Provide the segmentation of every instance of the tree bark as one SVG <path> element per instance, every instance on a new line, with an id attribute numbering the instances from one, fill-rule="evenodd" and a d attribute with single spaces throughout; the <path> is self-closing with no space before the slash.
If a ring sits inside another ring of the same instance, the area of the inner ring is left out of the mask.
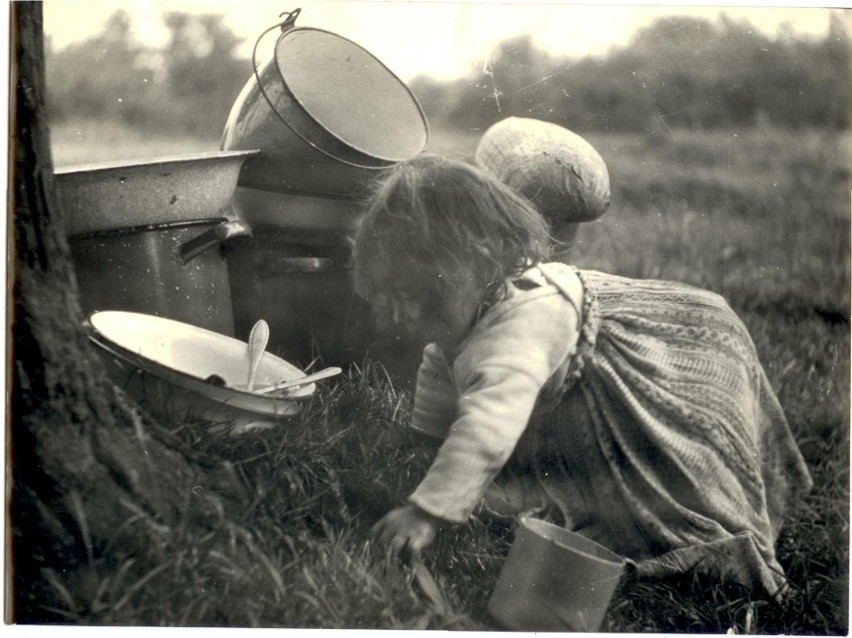
<path id="1" fill-rule="evenodd" d="M 7 586 L 13 595 L 10 622 L 51 622 L 63 619 L 46 608 L 69 607 L 67 592 L 75 598 L 79 584 L 72 575 L 80 565 L 92 564 L 132 519 L 133 533 L 122 539 L 122 552 L 140 551 L 186 514 L 186 503 L 199 479 L 199 468 L 173 446 L 164 444 L 157 426 L 107 380 L 85 333 L 73 267 L 55 192 L 45 104 L 42 3 L 17 1 L 11 4 L 11 151 L 10 230 L 9 242 L 11 297 L 11 350 L 9 354 L 11 395 L 9 404 L 7 461 L 11 468 L 10 530 L 7 534 L 7 555 L 12 556 L 12 570 L 7 570 Z M 45 576 L 64 573 L 64 583 Z"/>

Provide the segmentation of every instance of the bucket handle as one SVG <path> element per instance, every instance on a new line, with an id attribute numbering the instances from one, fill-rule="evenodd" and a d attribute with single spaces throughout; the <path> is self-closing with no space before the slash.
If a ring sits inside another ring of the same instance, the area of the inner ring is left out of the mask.
<path id="1" fill-rule="evenodd" d="M 237 221 L 220 223 L 181 245 L 179 252 L 180 262 L 186 264 L 213 246 L 217 246 L 226 241 L 239 237 L 251 236 L 251 229 L 244 223 Z"/>
<path id="2" fill-rule="evenodd" d="M 338 157 L 319 147 L 291 125 L 278 111 L 268 96 L 264 89 L 258 69 L 256 58 L 257 49 L 262 39 L 271 31 L 280 27 L 281 31 L 279 39 L 294 27 L 296 19 L 302 10 L 298 8 L 290 12 L 279 13 L 279 18 L 285 15 L 289 16 L 284 21 L 273 25 L 262 32 L 255 42 L 252 53 L 252 69 L 260 91 L 273 113 L 301 140 L 322 154 L 336 161 L 358 169 L 375 170 L 376 167 L 363 165 Z"/>

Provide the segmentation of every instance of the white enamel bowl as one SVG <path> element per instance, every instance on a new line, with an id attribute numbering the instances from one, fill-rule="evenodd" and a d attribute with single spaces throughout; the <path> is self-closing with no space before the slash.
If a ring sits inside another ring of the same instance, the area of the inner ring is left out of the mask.
<path id="1" fill-rule="evenodd" d="M 249 392 L 243 389 L 247 380 L 249 361 L 247 344 L 234 338 L 188 324 L 157 316 L 121 311 L 103 311 L 90 314 L 86 323 L 90 339 L 96 346 L 107 368 L 108 376 L 138 402 L 154 414 L 166 412 L 173 418 L 199 418 L 236 433 L 275 425 L 299 412 L 302 403 L 313 396 L 316 386 L 312 383 L 295 389 L 283 398 Z M 260 360 L 255 380 L 256 389 L 305 376 L 301 369 L 265 351 Z"/>

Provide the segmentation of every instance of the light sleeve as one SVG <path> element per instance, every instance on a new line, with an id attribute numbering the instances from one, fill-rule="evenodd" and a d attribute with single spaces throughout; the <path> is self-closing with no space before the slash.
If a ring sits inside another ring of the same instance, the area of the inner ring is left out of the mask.
<path id="1" fill-rule="evenodd" d="M 445 438 L 450 427 L 456 416 L 458 395 L 449 373 L 449 367 L 440 348 L 435 344 L 429 344 L 424 348 L 422 361 L 418 370 L 411 427 L 420 433 L 437 438 Z"/>
<path id="2" fill-rule="evenodd" d="M 457 417 L 426 476 L 410 498 L 411 502 L 427 512 L 451 522 L 463 523 L 476 507 L 488 486 L 507 461 L 527 425 L 540 389 L 574 350 L 577 337 L 577 316 L 572 305 L 557 293 L 537 296 L 529 302 L 513 306 L 470 336 L 454 362 L 454 376 L 459 397 Z"/>

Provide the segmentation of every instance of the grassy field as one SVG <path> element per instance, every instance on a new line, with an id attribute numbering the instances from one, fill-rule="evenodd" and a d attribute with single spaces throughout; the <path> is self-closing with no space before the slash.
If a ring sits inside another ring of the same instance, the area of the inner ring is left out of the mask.
<path id="1" fill-rule="evenodd" d="M 746 323 L 814 477 L 815 488 L 801 509 L 792 515 L 778 544 L 778 556 L 792 583 L 794 593 L 782 604 L 690 575 L 674 579 L 624 582 L 604 622 L 603 631 L 822 634 L 848 633 L 850 306 L 850 136 L 833 132 L 761 130 L 711 132 L 665 131 L 652 135 L 588 135 L 608 163 L 613 189 L 613 206 L 603 218 L 582 228 L 576 251 L 577 265 L 631 276 L 677 279 L 723 293 Z M 316 401 L 296 420 L 277 429 L 236 439 L 211 437 L 204 424 L 179 418 L 159 426 L 185 443 L 218 481 L 232 481 L 255 496 L 238 511 L 227 510 L 211 487 L 187 503 L 186 525 L 162 529 L 160 542 L 145 556 L 123 555 L 121 538 L 151 521 L 138 514 L 87 562 L 45 574 L 43 613 L 53 621 L 93 624 L 482 630 L 494 628 L 484 609 L 512 537 L 512 524 L 475 516 L 467 526 L 445 529 L 424 559 L 449 604 L 436 606 L 418 587 L 411 572 L 389 560 L 368 541 L 368 528 L 388 507 L 405 499 L 427 468 L 431 452 L 412 439 L 405 428 L 412 398 L 374 364 L 366 362 L 322 389 Z M 54 130 L 54 160 L 59 164 L 215 149 L 216 141 L 162 140 L 141 135 L 123 149 L 119 131 L 114 144 L 90 146 L 96 135 L 69 127 Z M 478 133 L 459 136 L 435 131 L 432 150 L 470 154 Z"/>

